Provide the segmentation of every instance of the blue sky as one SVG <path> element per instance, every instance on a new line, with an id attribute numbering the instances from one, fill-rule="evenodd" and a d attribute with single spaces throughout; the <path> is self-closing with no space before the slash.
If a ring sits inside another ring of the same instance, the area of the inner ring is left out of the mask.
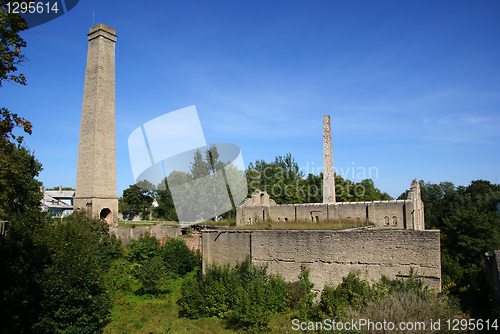
<path id="1" fill-rule="evenodd" d="M 245 164 L 260 159 L 268 161 L 290 152 L 304 171 L 316 172 L 322 164 L 322 115 L 331 114 L 334 162 L 339 174 L 350 179 L 371 177 L 377 187 L 393 196 L 401 194 L 415 178 L 433 182 L 448 181 L 465 186 L 472 180 L 485 179 L 500 184 L 500 1 L 495 1 L 234 1 L 110 1 L 82 0 L 75 8 L 57 19 L 22 33 L 29 46 L 24 51 L 29 61 L 20 69 L 27 76 L 28 86 L 21 87 L 6 83 L 0 90 L 0 104 L 33 122 L 33 134 L 25 141 L 45 168 L 39 178 L 46 187 L 75 185 L 79 132 L 89 27 L 101 22 L 117 30 L 116 61 L 117 195 L 134 182 L 128 154 L 127 140 L 132 131 L 144 123 L 165 113 L 196 104 L 207 142 L 227 142 L 240 146 Z"/>

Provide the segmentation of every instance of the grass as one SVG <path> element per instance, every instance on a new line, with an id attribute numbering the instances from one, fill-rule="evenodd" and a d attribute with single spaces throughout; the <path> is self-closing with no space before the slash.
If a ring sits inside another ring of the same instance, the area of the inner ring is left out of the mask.
<path id="1" fill-rule="evenodd" d="M 192 272 L 185 278 L 179 278 L 171 282 L 168 288 L 170 292 L 156 297 L 145 295 L 137 295 L 130 291 L 128 292 L 120 291 L 115 293 L 113 297 L 113 305 L 111 313 L 111 320 L 106 326 L 102 332 L 106 334 L 135 334 L 186 333 L 215 334 L 246 333 L 242 330 L 232 329 L 226 320 L 215 318 L 208 318 L 192 319 L 182 318 L 178 316 L 180 307 L 176 303 L 181 296 L 180 288 L 184 280 L 188 277 L 193 276 L 196 272 Z M 291 333 L 291 321 L 290 314 L 277 314 L 273 318 L 270 324 L 270 329 L 262 333 Z"/>
<path id="2" fill-rule="evenodd" d="M 415 291 L 399 292 L 385 296 L 381 300 L 375 301 L 371 301 L 361 307 L 348 309 L 346 315 L 346 319 L 370 319 L 373 323 L 391 322 L 395 324 L 408 323 L 408 324 L 423 323 L 426 325 L 426 329 L 418 330 L 418 326 L 410 333 L 430 333 L 429 324 L 432 319 L 435 321 L 441 318 L 441 327 L 439 333 L 454 333 L 445 324 L 446 319 L 464 319 L 468 320 L 469 316 L 461 312 L 459 306 L 453 300 L 437 295 L 430 295 L 423 299 L 418 297 Z M 391 331 L 385 330 L 371 330 L 363 332 L 376 333 L 391 333 Z"/>
<path id="3" fill-rule="evenodd" d="M 227 329 L 225 321 L 217 318 L 203 318 L 195 320 L 178 317 L 179 307 L 176 302 L 180 295 L 180 287 L 184 279 L 180 278 L 172 282 L 170 286 L 170 293 L 155 297 L 146 295 L 141 297 L 130 292 L 120 292 L 115 294 L 113 300 L 113 306 L 111 314 L 111 322 L 105 327 L 103 332 L 107 334 L 137 334 L 184 333 L 204 333 L 208 334 L 225 333 L 236 333 L 235 331 Z"/>
<path id="4" fill-rule="evenodd" d="M 167 295 L 160 297 L 136 296 L 130 294 L 115 297 L 114 306 L 112 312 L 112 321 L 104 328 L 104 333 L 111 334 L 130 334 L 149 333 L 153 334 L 162 333 L 233 333 L 235 332 L 226 329 L 224 321 L 216 318 L 205 318 L 194 320 L 182 318 L 178 318 L 178 308 L 172 295 Z"/>
<path id="5" fill-rule="evenodd" d="M 315 223 L 307 221 L 285 222 L 276 222 L 272 223 L 268 222 L 260 223 L 249 225 L 241 225 L 228 227 L 227 229 L 236 230 L 260 230 L 264 229 L 271 230 L 282 230 L 286 229 L 291 230 L 339 230 L 352 228 L 374 226 L 374 224 L 367 222 L 361 222 L 353 220 L 330 220 L 332 221 L 327 221 Z"/>
<path id="6" fill-rule="evenodd" d="M 102 331 L 107 334 L 133 334 L 190 333 L 212 334 L 221 333 L 244 333 L 244 331 L 231 329 L 226 320 L 215 318 L 188 319 L 178 317 L 179 307 L 176 303 L 180 296 L 180 288 L 185 278 L 180 278 L 171 282 L 168 289 L 170 292 L 157 297 L 136 295 L 131 292 L 118 292 L 114 294 L 111 321 Z M 346 311 L 344 319 L 369 319 L 373 322 L 391 321 L 395 323 L 403 322 L 429 321 L 429 319 L 468 319 L 468 316 L 459 311 L 459 307 L 450 300 L 441 296 L 431 294 L 426 297 L 419 298 L 414 291 L 406 291 L 387 295 L 378 300 L 361 304 L 357 307 L 346 305 Z M 303 331 L 292 331 L 292 319 L 297 317 L 295 311 L 291 311 L 285 314 L 277 314 L 272 317 L 269 330 L 262 333 L 303 333 Z M 191 272 L 188 277 L 193 276 L 196 272 Z"/>
<path id="7" fill-rule="evenodd" d="M 229 218 L 227 219 L 222 219 L 218 221 L 207 221 L 198 223 L 195 225 L 206 226 L 235 226 L 236 224 L 236 219 L 234 218 Z"/>
<path id="8" fill-rule="evenodd" d="M 352 220 L 334 220 L 318 222 L 303 221 L 277 222 L 272 222 L 268 221 L 250 225 L 240 225 L 236 226 L 236 222 L 235 218 L 231 218 L 213 222 L 215 221 L 208 221 L 195 224 L 201 226 L 218 227 L 233 230 L 260 230 L 264 229 L 271 230 L 281 230 L 285 229 L 296 230 L 340 230 L 353 228 L 374 226 L 374 223 Z M 126 226 L 130 227 L 135 226 L 145 226 L 157 224 L 172 226 L 180 226 L 178 222 L 173 222 L 157 220 L 145 220 L 143 221 L 118 222 L 118 226 Z"/>
<path id="9" fill-rule="evenodd" d="M 118 222 L 118 226 L 143 226 L 159 224 L 173 226 L 180 226 L 178 222 L 167 221 L 157 220 L 142 220 L 140 221 L 120 221 Z"/>

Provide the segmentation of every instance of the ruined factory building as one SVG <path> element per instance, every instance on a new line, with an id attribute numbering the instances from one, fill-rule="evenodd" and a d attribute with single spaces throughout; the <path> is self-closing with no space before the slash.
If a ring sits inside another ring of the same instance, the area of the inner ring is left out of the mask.
<path id="1" fill-rule="evenodd" d="M 271 273 L 280 274 L 288 281 L 297 281 L 304 265 L 310 269 L 310 279 L 316 291 L 321 291 L 326 284 L 337 285 L 352 271 L 358 271 L 362 279 L 377 280 L 384 274 L 390 278 L 409 276 L 412 269 L 430 286 L 440 290 L 441 283 L 440 232 L 436 230 L 425 230 L 424 209 L 418 181 L 412 181 L 408 200 L 336 203 L 331 135 L 330 116 L 323 116 L 323 148 L 324 154 L 323 203 L 278 205 L 264 192 L 258 190 L 237 208 L 237 225 L 241 228 L 236 230 L 214 230 L 202 232 L 202 252 L 204 269 L 211 263 L 228 264 L 234 265 L 249 257 L 254 264 L 266 264 Z M 366 227 L 341 230 L 324 230 L 286 229 L 287 224 L 294 226 L 293 222 L 301 222 L 313 226 L 317 223 L 334 224 L 339 221 L 353 221 L 355 226 Z M 279 230 L 245 230 L 244 227 L 260 223 L 282 224 Z"/>

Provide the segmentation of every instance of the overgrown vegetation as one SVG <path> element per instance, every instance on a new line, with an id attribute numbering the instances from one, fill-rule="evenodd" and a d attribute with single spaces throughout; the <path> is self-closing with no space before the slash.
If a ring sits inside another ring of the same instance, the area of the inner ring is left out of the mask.
<path id="1" fill-rule="evenodd" d="M 246 173 L 248 185 L 248 193 L 250 194 L 257 189 L 267 192 L 274 201 L 278 204 L 311 203 L 322 203 L 322 188 L 323 174 L 316 175 L 312 174 L 305 175 L 295 160 L 290 153 L 283 156 L 277 156 L 274 161 L 269 163 L 263 160 L 258 160 L 254 163 L 250 163 Z M 344 179 L 339 175 L 335 175 L 336 197 L 337 201 L 342 202 L 372 201 L 377 200 L 389 200 L 393 198 L 387 194 L 377 189 L 371 179 L 366 179 L 357 183 Z"/>
<path id="2" fill-rule="evenodd" d="M 63 221 L 53 220 L 38 213 L 31 213 L 11 222 L 7 236 L 1 241 L 1 272 L 2 310 L 0 314 L 3 333 L 35 332 L 40 333 L 82 333 L 98 331 L 108 322 L 111 305 L 111 301 L 103 281 L 103 273 L 107 271 L 113 260 L 121 255 L 121 245 L 114 235 L 109 235 L 107 222 L 86 218 L 83 214 L 74 214 Z"/>
<path id="3" fill-rule="evenodd" d="M 351 220 L 346 219 L 344 220 L 332 220 L 313 223 L 310 221 L 279 222 L 275 222 L 271 224 L 269 220 L 267 220 L 264 222 L 258 222 L 254 224 L 248 225 L 242 225 L 226 227 L 226 229 L 245 230 L 260 230 L 264 229 L 271 230 L 278 230 L 282 229 L 295 230 L 293 229 L 302 230 L 337 230 L 363 227 L 374 226 L 374 224 L 365 221 L 361 221 Z"/>
<path id="4" fill-rule="evenodd" d="M 268 163 L 262 160 L 258 160 L 254 163 L 250 163 L 246 172 L 248 197 L 257 189 L 268 192 L 271 198 L 278 204 L 305 203 L 322 203 L 322 184 L 323 174 L 316 175 L 312 174 L 305 175 L 289 152 L 284 156 L 277 156 L 273 162 Z M 121 212 L 131 211 L 145 219 L 151 213 L 154 218 L 174 221 L 178 220 L 172 197 L 168 185 L 167 178 L 158 187 L 146 181 L 143 181 L 124 190 L 119 202 L 119 208 Z M 391 196 L 375 187 L 372 179 L 366 179 L 356 183 L 337 175 L 335 177 L 337 201 L 342 202 L 372 201 L 379 200 L 391 200 Z M 215 146 L 211 146 L 205 153 L 205 157 L 199 152 L 195 152 L 190 173 L 181 173 L 182 178 L 194 179 L 206 176 L 220 169 L 225 165 L 219 160 L 219 154 Z M 235 208 L 221 215 L 224 220 L 234 221 L 236 215 Z M 270 222 L 268 227 L 273 226 Z M 156 201 L 154 206 L 151 204 Z"/>
<path id="5" fill-rule="evenodd" d="M 158 240 L 147 234 L 124 247 L 109 231 L 107 223 L 76 213 L 62 220 L 53 220 L 39 210 L 41 184 L 36 179 L 42 166 L 23 144 L 23 137 L 12 133 L 16 127 L 31 135 L 31 122 L 2 107 L 0 113 L 0 220 L 9 222 L 8 232 L 0 237 L 0 333 L 141 333 L 190 332 L 217 333 L 239 331 L 255 331 L 288 332 L 293 318 L 315 322 L 331 316 L 338 320 L 360 318 L 376 321 L 413 321 L 435 319 L 468 318 L 454 302 L 454 296 L 458 297 L 463 310 L 478 318 L 498 318 L 499 307 L 493 304 L 485 280 L 483 253 L 500 247 L 499 218 L 495 208 L 500 199 L 500 186 L 479 179 L 466 187 L 456 187 L 448 182 L 437 184 L 421 182 L 427 227 L 441 229 L 444 292 L 440 294 L 427 288 L 413 274 L 406 280 L 383 277 L 377 282 L 366 282 L 355 273 L 350 273 L 338 287 L 325 286 L 317 303 L 313 302 L 317 295 L 309 278 L 309 270 L 304 266 L 296 282 L 287 283 L 279 276 L 268 274 L 266 267 L 257 266 L 247 260 L 233 268 L 215 265 L 208 268 L 205 276 L 201 272 L 199 255 L 189 250 L 181 239 Z M 321 174 L 304 176 L 289 153 L 284 157 L 278 156 L 274 162 L 255 161 L 247 171 L 249 193 L 257 189 L 266 190 L 278 204 L 321 202 Z M 25 60 L 21 50 L 26 44 L 18 33 L 28 27 L 20 16 L 4 12 L 6 1 L 0 0 L 0 60 L 0 88 L 4 81 L 25 85 L 26 79 L 22 73 L 17 73 L 17 65 Z M 151 214 L 172 221 L 178 220 L 168 188 L 155 194 L 133 189 L 120 204 L 145 216 Z M 336 176 L 337 201 L 363 201 L 391 199 L 388 195 L 375 188 L 370 179 L 355 183 Z M 194 177 L 211 174 L 218 163 L 216 154 L 209 152 L 205 163 L 198 154 L 191 171 Z M 152 209 L 153 197 L 158 201 L 158 206 Z M 230 211 L 224 218 L 234 217 L 234 211 Z M 266 228 L 277 228 L 277 224 L 266 224 Z"/>
<path id="6" fill-rule="evenodd" d="M 491 313 L 495 308 L 486 279 L 484 260 L 484 253 L 500 248 L 500 217 L 497 211 L 497 203 L 500 203 L 500 186 L 484 180 L 476 180 L 466 187 L 462 186 L 456 187 L 451 182 L 443 182 L 436 184 L 420 181 L 422 199 L 425 206 L 425 214 L 426 228 L 432 228 L 441 230 L 442 280 L 443 290 L 451 295 L 458 297 L 463 308 L 477 318 L 500 318 L 498 311 Z M 406 198 L 406 192 L 400 198 Z"/>
<path id="7" fill-rule="evenodd" d="M 461 319 L 466 317 L 455 302 L 444 294 L 440 294 L 424 285 L 422 280 L 416 278 L 416 273 L 412 271 L 407 279 L 400 278 L 390 279 L 385 276 L 371 285 L 367 281 L 361 280 L 358 273 L 351 273 L 343 279 L 342 283 L 336 287 L 326 286 L 323 291 L 319 305 L 319 311 L 320 318 L 332 317 L 336 319 L 347 321 L 354 319 L 369 319 L 373 322 L 392 322 L 396 324 L 404 322 L 424 322 L 428 325 L 432 319 Z"/>
<path id="8" fill-rule="evenodd" d="M 288 320 L 288 330 L 292 319 L 298 319 L 303 322 L 320 322 L 327 318 L 342 321 L 349 321 L 353 319 L 366 319 L 383 322 L 424 321 L 428 324 L 431 319 L 464 319 L 468 316 L 461 312 L 459 306 L 447 296 L 429 288 L 412 271 L 408 279 L 389 279 L 383 275 L 379 281 L 371 282 L 361 280 L 358 273 L 350 273 L 337 287 L 325 286 L 321 294 L 319 303 L 313 302 L 317 294 L 311 290 L 315 286 L 310 282 L 308 267 L 303 267 L 297 282 L 286 283 L 280 276 L 267 274 L 266 267 L 254 266 L 248 259 L 233 268 L 226 266 L 210 266 L 205 275 L 198 273 L 184 282 L 181 288 L 181 297 L 178 302 L 181 308 L 180 316 L 195 319 L 215 317 L 225 319 L 228 327 L 246 331 L 273 331 L 281 329 L 271 321 L 281 317 Z"/>
<path id="9" fill-rule="evenodd" d="M 182 296 L 178 302 L 181 307 L 180 315 L 186 317 L 194 319 L 205 317 L 216 317 L 228 320 L 229 324 L 233 327 L 248 330 L 258 330 L 267 328 L 274 314 L 284 313 L 290 307 L 287 298 L 288 286 L 281 277 L 267 274 L 266 268 L 253 265 L 249 258 L 235 267 L 211 265 L 204 276 L 199 271 L 196 276 L 185 281 L 181 289 Z"/>

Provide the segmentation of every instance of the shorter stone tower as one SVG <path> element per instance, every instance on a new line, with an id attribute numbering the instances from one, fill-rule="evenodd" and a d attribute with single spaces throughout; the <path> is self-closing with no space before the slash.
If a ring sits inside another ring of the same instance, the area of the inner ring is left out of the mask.
<path id="1" fill-rule="evenodd" d="M 408 200 L 414 205 L 410 208 L 411 220 L 408 224 L 410 229 L 421 230 L 425 230 L 424 204 L 421 198 L 421 191 L 419 182 L 417 180 L 413 180 L 411 184 L 410 190 L 408 194 Z"/>
<path id="2" fill-rule="evenodd" d="M 323 118 L 323 203 L 336 203 L 335 182 L 334 169 L 333 162 L 332 143 L 331 132 L 330 115 L 324 115 Z"/>
<path id="3" fill-rule="evenodd" d="M 115 105 L 115 44 L 116 40 L 115 29 L 99 24 L 90 28 L 84 90 L 80 132 L 76 185 L 74 204 L 75 209 L 84 210 L 90 217 L 104 219 L 112 226 L 116 226 L 118 219 L 118 199 L 116 190 Z"/>

